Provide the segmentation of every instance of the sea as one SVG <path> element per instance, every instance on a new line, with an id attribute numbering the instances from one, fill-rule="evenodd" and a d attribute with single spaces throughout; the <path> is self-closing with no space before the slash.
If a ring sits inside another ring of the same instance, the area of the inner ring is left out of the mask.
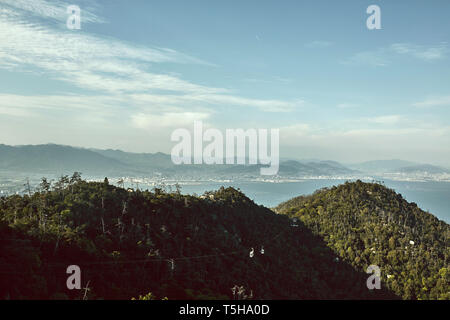
<path id="1" fill-rule="evenodd" d="M 226 187 L 230 186 L 238 188 L 256 203 L 271 208 L 276 206 L 280 203 L 300 195 L 308 195 L 321 188 L 334 186 L 344 183 L 349 180 L 329 179 L 308 179 L 306 180 L 291 182 L 226 182 L 204 182 L 184 184 L 181 185 L 181 192 L 185 194 L 196 194 L 200 195 L 207 191 L 216 190 L 222 186 Z M 450 182 L 442 181 L 406 181 L 382 180 L 385 186 L 394 190 L 399 193 L 409 202 L 415 202 L 422 210 L 430 212 L 438 218 L 450 224 Z"/>

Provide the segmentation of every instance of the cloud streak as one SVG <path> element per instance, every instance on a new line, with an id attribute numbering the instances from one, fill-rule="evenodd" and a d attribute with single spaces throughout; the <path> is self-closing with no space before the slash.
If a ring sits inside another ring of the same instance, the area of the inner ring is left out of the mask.
<path id="1" fill-rule="evenodd" d="M 334 43 L 329 41 L 325 41 L 317 40 L 306 44 L 305 43 L 305 47 L 310 48 L 326 48 L 334 45 Z"/>
<path id="2" fill-rule="evenodd" d="M 67 13 L 67 7 L 72 4 L 59 0 L 55 0 L 50 3 L 48 1 L 40 0 L 0 0 L 0 2 L 5 8 L 9 8 L 19 12 L 22 16 L 35 17 L 39 17 L 39 18 L 56 20 L 62 22 L 66 22 L 68 16 Z M 94 13 L 84 8 L 82 12 L 82 23 L 103 23 L 106 21 Z"/>
<path id="3" fill-rule="evenodd" d="M 60 1 L 50 4 L 44 0 L 24 1 L 0 0 L 6 6 L 0 12 L 0 68 L 17 71 L 28 72 L 32 71 L 43 72 L 51 78 L 62 81 L 92 92 L 97 96 L 106 94 L 113 95 L 139 95 L 149 103 L 156 104 L 165 99 L 170 105 L 195 102 L 200 105 L 211 105 L 228 104 L 238 107 L 252 107 L 267 112 L 289 111 L 298 106 L 297 102 L 274 100 L 250 99 L 234 95 L 227 89 L 196 84 L 171 74 L 157 73 L 151 70 L 153 64 L 191 64 L 209 67 L 214 65 L 168 48 L 136 46 L 113 38 L 104 38 L 62 28 L 55 28 L 43 23 L 31 22 L 28 18 L 31 12 L 43 18 L 50 18 L 60 20 L 67 3 Z M 102 21 L 97 16 L 93 15 L 92 21 Z M 92 104 L 98 104 L 94 97 Z"/>
<path id="4" fill-rule="evenodd" d="M 444 96 L 442 97 L 430 98 L 423 101 L 417 102 L 412 104 L 413 106 L 418 107 L 424 108 L 435 107 L 446 106 L 450 106 L 450 96 Z"/>
<path id="5" fill-rule="evenodd" d="M 436 46 L 428 46 L 430 47 L 416 45 L 405 43 L 397 43 L 391 45 L 390 49 L 394 52 L 398 54 L 404 55 L 408 55 L 422 60 L 427 61 L 439 60 L 445 58 L 449 50 L 446 42 Z"/>
<path id="6" fill-rule="evenodd" d="M 383 67 L 391 64 L 393 59 L 402 56 L 408 56 L 422 61 L 429 62 L 445 59 L 449 51 L 448 44 L 446 43 L 442 43 L 438 45 L 432 46 L 417 45 L 408 43 L 395 43 L 387 47 L 375 49 L 371 51 L 364 51 L 356 53 L 346 60 L 341 61 L 342 64 L 355 65 L 367 65 L 377 67 Z"/>

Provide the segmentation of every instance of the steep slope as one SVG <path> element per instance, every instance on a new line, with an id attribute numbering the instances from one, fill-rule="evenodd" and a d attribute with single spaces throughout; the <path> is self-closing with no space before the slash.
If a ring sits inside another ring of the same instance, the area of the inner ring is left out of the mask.
<path id="1" fill-rule="evenodd" d="M 409 203 L 393 191 L 381 185 L 358 182 L 348 183 L 329 189 L 323 189 L 310 196 L 301 196 L 280 204 L 275 210 L 291 218 L 297 217 L 316 234 L 321 236 L 330 248 L 342 258 L 359 270 L 364 270 L 370 265 L 378 265 L 381 269 L 384 284 L 398 295 L 406 299 L 450 299 L 449 249 L 450 229 L 449 225 L 430 214 L 419 209 L 415 203 Z"/>
<path id="2" fill-rule="evenodd" d="M 84 291 L 66 289 L 66 268 L 70 265 L 80 265 L 83 287 L 89 282 L 88 298 L 127 299 L 151 292 L 157 297 L 167 297 L 171 299 L 234 299 L 231 287 L 242 286 L 246 291 L 237 298 L 276 299 L 355 299 L 396 298 L 387 290 L 371 291 L 366 288 L 367 274 L 357 271 L 347 263 L 340 261 L 321 239 L 301 224 L 294 226 L 289 218 L 257 205 L 237 190 L 230 188 L 208 193 L 199 198 L 156 189 L 152 192 L 129 191 L 104 183 L 90 183 L 79 181 L 62 190 L 35 194 L 31 197 L 11 196 L 0 200 L 0 268 L 0 298 L 81 298 Z M 249 256 L 253 247 L 253 257 Z"/>

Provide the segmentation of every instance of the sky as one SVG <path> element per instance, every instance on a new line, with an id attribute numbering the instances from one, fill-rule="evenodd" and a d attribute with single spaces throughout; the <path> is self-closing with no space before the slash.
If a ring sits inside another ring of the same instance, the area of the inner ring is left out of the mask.
<path id="1" fill-rule="evenodd" d="M 349 163 L 380 159 L 399 159 L 450 166 L 450 19 L 450 0 L 414 1 L 346 0 L 271 1 L 265 0 L 121 1 L 117 0 L 91 1 L 0 0 L 0 143 L 13 145 L 53 143 L 92 148 L 110 148 L 133 152 L 170 152 L 175 143 L 170 140 L 171 133 L 178 128 L 192 129 L 194 121 L 203 121 L 204 126 L 219 129 L 280 129 L 280 153 L 283 158 L 328 159 Z M 377 4 L 381 11 L 381 30 L 369 30 L 366 25 L 368 5 Z M 81 29 L 68 29 L 68 5 L 78 5 L 81 11 Z"/>

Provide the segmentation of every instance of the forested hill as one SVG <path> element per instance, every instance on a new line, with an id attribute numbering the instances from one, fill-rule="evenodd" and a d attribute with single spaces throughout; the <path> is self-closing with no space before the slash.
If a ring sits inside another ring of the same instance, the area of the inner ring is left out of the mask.
<path id="1" fill-rule="evenodd" d="M 285 215 L 279 215 L 268 209 L 257 205 L 237 190 L 230 188 L 208 193 L 201 197 L 182 195 L 179 191 L 169 192 L 159 189 L 151 191 L 127 190 L 110 185 L 106 178 L 104 183 L 84 182 L 77 174 L 70 179 L 63 177 L 53 188 L 44 179 L 40 192 L 31 195 L 3 197 L 0 202 L 0 298 L 5 299 L 39 298 L 44 299 L 129 299 L 143 295 L 156 298 L 181 299 L 354 299 L 398 298 L 387 290 L 369 290 L 366 286 L 367 274 L 356 270 L 331 251 L 322 240 L 301 223 L 295 223 Z M 82 290 L 68 290 L 66 268 L 70 265 L 78 265 L 81 269 Z"/>
<path id="2" fill-rule="evenodd" d="M 430 214 L 419 209 L 415 203 L 409 203 L 398 194 L 382 185 L 358 181 L 327 189 L 322 189 L 310 196 L 301 196 L 280 204 L 275 211 L 291 218 L 297 218 L 316 234 L 320 236 L 335 253 L 359 270 L 363 270 L 369 265 L 377 265 L 381 268 L 382 282 L 395 293 L 405 299 L 450 299 L 449 245 L 450 231 L 449 225 Z"/>

